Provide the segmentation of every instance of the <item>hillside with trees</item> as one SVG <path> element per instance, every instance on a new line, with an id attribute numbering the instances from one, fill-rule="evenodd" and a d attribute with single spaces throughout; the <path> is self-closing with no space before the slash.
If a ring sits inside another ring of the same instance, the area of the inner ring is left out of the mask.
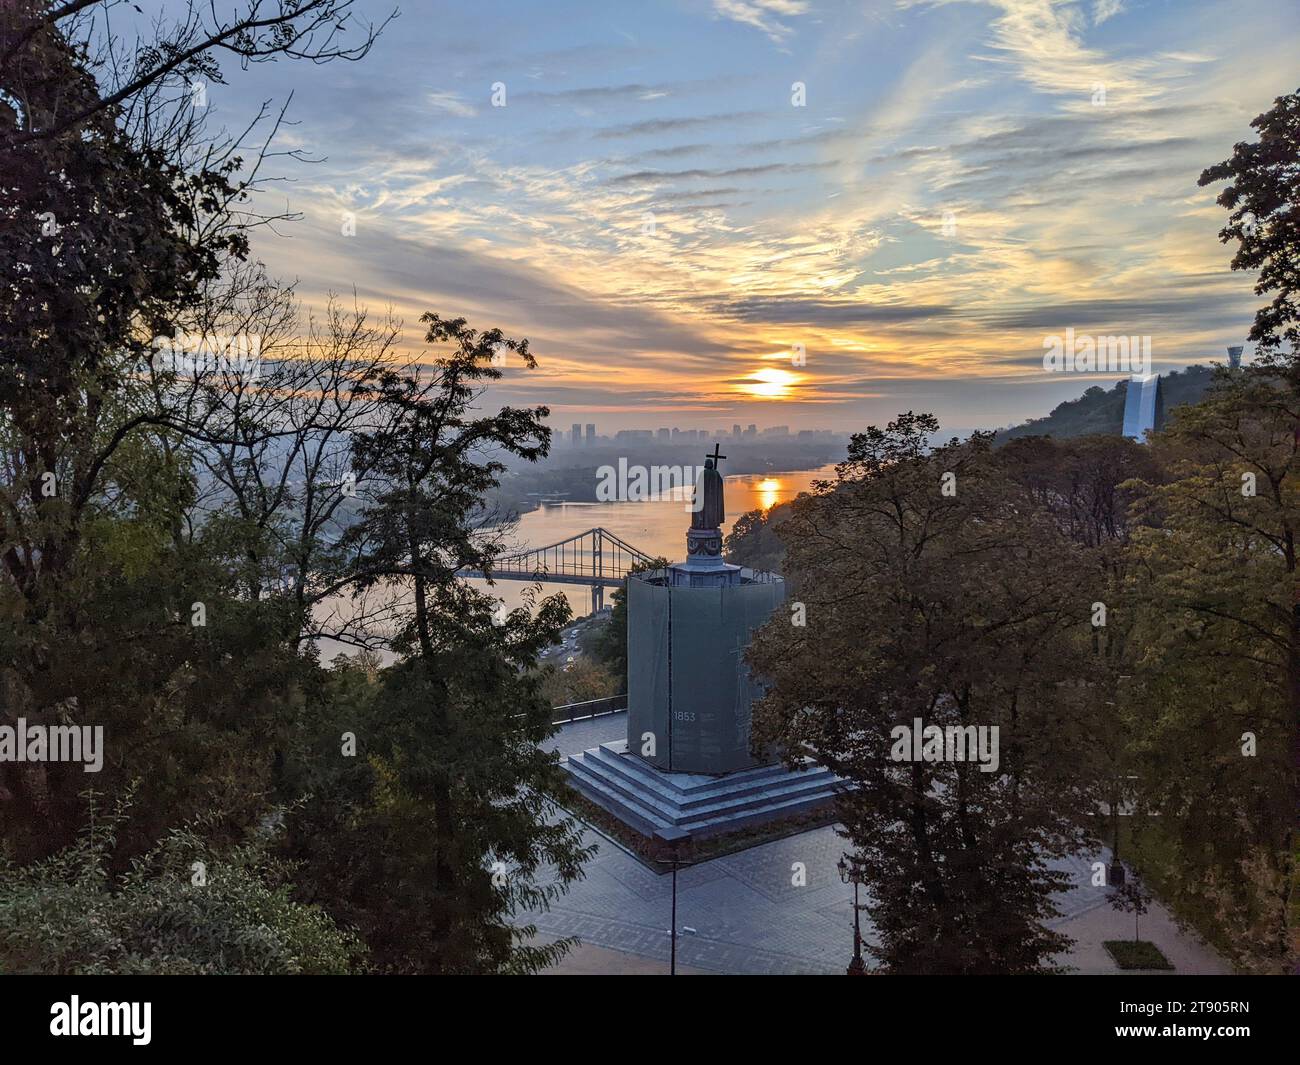
<path id="1" fill-rule="evenodd" d="M 994 442 L 999 445 L 1010 440 L 1034 436 L 1050 436 L 1061 439 L 1093 434 L 1119 434 L 1123 427 L 1123 417 L 1128 380 L 1120 380 L 1108 389 L 1097 386 L 1089 387 L 1079 398 L 1061 403 L 1047 415 L 996 432 Z M 1177 405 L 1200 402 L 1211 385 L 1215 368 L 1210 366 L 1196 364 L 1181 370 L 1173 370 L 1162 374 L 1161 386 L 1167 415 Z"/>

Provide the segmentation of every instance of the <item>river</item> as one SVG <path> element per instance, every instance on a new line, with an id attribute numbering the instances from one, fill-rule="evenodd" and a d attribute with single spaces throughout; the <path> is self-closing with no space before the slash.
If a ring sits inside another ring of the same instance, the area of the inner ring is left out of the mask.
<path id="1" fill-rule="evenodd" d="M 684 560 L 686 535 L 691 519 L 686 496 L 630 502 L 543 504 L 539 509 L 523 514 L 510 538 L 511 549 L 525 550 L 555 543 L 595 527 L 603 527 L 623 541 L 653 557 L 663 556 L 671 561 Z M 726 476 L 724 494 L 728 521 L 722 527 L 725 536 L 735 518 L 753 509 L 769 509 L 809 490 L 813 480 L 834 479 L 834 465 L 811 470 Z M 583 585 L 543 584 L 545 594 L 566 594 L 577 617 L 590 612 L 591 590 Z M 513 581 L 498 581 L 491 590 L 509 609 L 519 605 L 525 584 Z"/>
<path id="2" fill-rule="evenodd" d="M 545 504 L 521 516 L 508 538 L 507 553 L 550 545 L 599 526 L 650 556 L 677 561 L 684 560 L 686 535 L 691 520 L 688 492 L 677 497 L 631 502 Z M 736 517 L 751 510 L 771 508 L 809 490 L 814 480 L 834 479 L 834 464 L 811 470 L 725 476 L 724 498 L 728 520 L 723 525 L 724 536 Z M 566 596 L 577 619 L 591 611 L 591 590 L 588 586 L 544 583 L 540 587 L 543 595 L 562 594 Z M 526 591 L 538 585 L 500 579 L 489 590 L 510 610 L 523 604 Z M 321 605 L 317 614 L 322 620 L 334 611 L 350 616 L 354 609 L 346 596 L 337 596 Z M 328 662 L 339 652 L 352 653 L 353 649 L 325 637 L 317 641 L 322 660 Z M 486 581 L 472 580 L 475 586 L 488 589 Z M 611 602 L 607 588 L 605 602 Z M 393 656 L 382 654 L 386 662 Z"/>

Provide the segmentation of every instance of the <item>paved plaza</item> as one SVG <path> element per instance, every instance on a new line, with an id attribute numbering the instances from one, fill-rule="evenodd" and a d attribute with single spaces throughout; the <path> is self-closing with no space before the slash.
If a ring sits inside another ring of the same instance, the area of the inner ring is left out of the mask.
<path id="1" fill-rule="evenodd" d="M 682 869 L 678 875 L 678 969 L 712 973 L 763 974 L 841 974 L 852 953 L 852 887 L 840 881 L 836 866 L 846 843 L 826 826 Z M 576 936 L 584 943 L 553 971 L 560 973 L 646 973 L 667 970 L 672 877 L 653 870 L 605 835 L 588 830 L 585 838 L 600 848 L 586 867 L 586 876 L 546 913 L 534 915 L 540 938 Z M 1073 949 L 1059 961 L 1083 973 L 1118 973 L 1101 941 L 1132 937 L 1133 917 L 1110 909 L 1104 889 L 1091 887 L 1091 856 L 1063 864 L 1075 885 L 1057 898 L 1061 914 L 1051 925 L 1077 940 Z M 1230 967 L 1190 933 L 1181 932 L 1158 902 L 1142 920 L 1142 938 L 1156 941 L 1179 973 L 1230 973 Z M 564 756 L 624 735 L 626 716 L 620 714 L 563 727 L 550 745 Z M 864 913 L 863 934 L 870 941 L 871 929 Z"/>

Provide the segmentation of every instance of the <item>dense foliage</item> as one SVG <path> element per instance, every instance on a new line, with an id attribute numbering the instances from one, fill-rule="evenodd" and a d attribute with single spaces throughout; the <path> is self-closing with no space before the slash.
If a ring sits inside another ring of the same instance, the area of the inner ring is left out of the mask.
<path id="1" fill-rule="evenodd" d="M 927 448 L 938 423 L 912 413 L 856 436 L 834 482 L 768 514 L 743 516 L 727 542 L 734 561 L 782 569 L 801 611 L 769 622 L 751 649 L 751 662 L 772 684 L 755 717 L 760 742 L 778 742 L 792 758 L 811 753 L 858 785 L 842 804 L 847 836 L 862 861 L 882 942 L 875 952 L 891 971 L 1024 971 L 1048 964 L 1060 941 L 1036 931 L 1058 884 L 1041 863 L 1086 843 L 1108 843 L 1116 860 L 1128 855 L 1175 910 L 1246 970 L 1292 971 L 1300 958 L 1297 878 L 1300 811 L 1300 372 L 1295 298 L 1300 209 L 1300 94 L 1292 94 L 1252 123 L 1262 136 L 1203 174 L 1201 182 L 1230 181 L 1218 201 L 1232 212 L 1221 238 L 1240 242 L 1234 269 L 1259 269 L 1258 293 L 1277 293 L 1251 329 L 1259 357 L 1242 371 L 1193 369 L 1167 378 L 1169 422 L 1145 447 L 1117 436 L 1124 390 L 1095 388 L 1043 418 L 997 436 Z M 998 726 L 1004 744 L 999 772 L 985 776 L 967 762 L 897 760 L 889 747 L 893 728 L 911 721 L 943 727 Z"/>
<path id="2" fill-rule="evenodd" d="M 194 827 L 174 828 L 120 875 L 110 871 L 123 814 L 92 822 L 79 840 L 54 855 L 22 868 L 0 861 L 0 972 L 81 975 L 114 974 L 188 975 L 193 974 L 337 974 L 353 971 L 363 963 L 363 947 L 354 935 L 341 931 L 322 910 L 293 901 L 288 868 L 267 856 L 265 839 L 217 851 Z"/>
<path id="3" fill-rule="evenodd" d="M 756 639 L 751 660 L 773 685 L 755 718 L 762 737 L 823 760 L 860 785 L 843 807 L 850 840 L 866 860 L 884 962 L 897 971 L 1012 971 L 1045 961 L 1060 944 L 1028 934 L 1057 885 L 1038 863 L 1090 841 L 1137 861 L 1179 912 L 1246 968 L 1278 970 L 1294 955 L 1295 706 L 1295 535 L 1300 516 L 1296 397 L 1273 374 L 1225 373 L 1202 403 L 1179 408 L 1148 448 L 1119 437 L 1024 438 L 993 450 L 982 437 L 927 450 L 932 419 L 910 415 L 856 437 L 835 482 L 766 518 L 786 547 L 780 564 L 807 616 L 803 627 L 780 615 Z M 891 728 L 915 719 L 929 724 L 999 726 L 1002 745 L 1000 772 L 986 775 L 967 763 L 898 763 L 889 758 Z M 756 539 L 752 531 L 734 540 L 740 562 Z M 1019 930 L 1002 943 L 985 941 L 1010 923 Z M 944 474 L 955 473 L 954 494 L 943 495 Z"/>
<path id="4" fill-rule="evenodd" d="M 573 822 L 550 802 L 559 768 L 541 744 L 553 731 L 538 656 L 569 618 L 562 596 L 495 618 L 496 603 L 455 576 L 463 564 L 490 571 L 503 531 L 482 528 L 481 501 L 497 489 L 505 454 L 527 463 L 547 455 L 546 408 L 482 410 L 484 386 L 499 377 L 498 353 L 534 365 L 526 342 L 427 314 L 428 355 L 400 370 L 390 351 L 400 328 L 331 302 L 322 319 L 301 323 L 293 293 L 249 260 L 249 230 L 262 220 L 246 207 L 260 159 L 206 131 L 189 98 L 189 78 L 221 79 L 217 57 L 359 58 L 373 34 L 335 36 L 354 25 L 347 0 L 256 3 L 225 13 L 201 4 L 132 49 L 77 3 L 60 14 L 35 0 L 0 7 L 0 646 L 0 726 L 103 730 L 103 767 L 91 778 L 77 759 L 0 762 L 0 969 L 70 972 L 471 972 L 532 971 L 562 955 L 568 944 L 534 945 L 526 915 L 565 891 L 588 853 Z M 325 670 L 316 659 L 322 636 L 367 650 L 359 659 Z M 131 816 L 100 827 L 88 781 L 99 795 L 132 798 Z M 372 648 L 397 654 L 381 667 Z"/>

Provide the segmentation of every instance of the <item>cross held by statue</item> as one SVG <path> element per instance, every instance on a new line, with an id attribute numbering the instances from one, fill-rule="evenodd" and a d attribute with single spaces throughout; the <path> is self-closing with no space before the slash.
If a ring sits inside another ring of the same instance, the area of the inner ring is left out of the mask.
<path id="1" fill-rule="evenodd" d="M 719 454 L 720 448 L 720 443 L 715 442 L 714 452 L 710 455 L 706 455 L 706 458 L 710 458 L 713 460 L 715 469 L 717 468 L 719 459 L 725 459 L 728 457 Z"/>

